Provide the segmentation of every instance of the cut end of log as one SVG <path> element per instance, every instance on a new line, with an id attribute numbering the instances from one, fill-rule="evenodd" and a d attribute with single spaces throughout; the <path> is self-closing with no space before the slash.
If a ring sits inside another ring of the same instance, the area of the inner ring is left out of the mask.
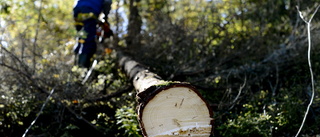
<path id="1" fill-rule="evenodd" d="M 168 133 L 163 133 L 160 135 L 156 135 L 152 137 L 175 137 L 179 136 L 184 137 L 184 136 L 189 137 L 187 136 L 198 137 L 209 137 L 211 133 L 210 132 L 212 128 L 213 127 L 210 126 L 206 127 L 192 127 L 185 129 L 176 129 L 166 132 Z"/>
<path id="2" fill-rule="evenodd" d="M 163 89 L 152 98 L 145 104 L 141 114 L 140 119 L 141 124 L 143 128 L 144 135 L 150 137 L 161 137 L 182 136 L 205 137 L 210 137 L 212 130 L 212 113 L 209 108 L 207 104 L 194 89 L 187 86 L 183 86 L 175 86 L 168 88 Z"/>

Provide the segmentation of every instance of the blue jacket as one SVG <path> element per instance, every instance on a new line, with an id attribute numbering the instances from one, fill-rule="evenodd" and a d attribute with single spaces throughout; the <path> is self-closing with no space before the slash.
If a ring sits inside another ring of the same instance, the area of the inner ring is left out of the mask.
<path id="1" fill-rule="evenodd" d="M 89 8 L 93 10 L 92 12 L 97 15 L 99 15 L 101 13 L 103 5 L 104 0 L 76 0 L 76 4 L 75 7 L 85 7 Z"/>

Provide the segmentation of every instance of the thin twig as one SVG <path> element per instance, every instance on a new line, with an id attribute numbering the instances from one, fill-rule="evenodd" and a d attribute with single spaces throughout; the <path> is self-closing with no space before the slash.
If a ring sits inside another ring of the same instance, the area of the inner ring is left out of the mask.
<path id="1" fill-rule="evenodd" d="M 42 106 L 39 112 L 38 112 L 36 117 L 32 122 L 28 128 L 27 128 L 22 137 L 25 137 L 28 132 L 35 123 L 39 117 L 42 113 L 45 106 L 48 102 L 55 89 L 56 88 L 53 88 L 48 96 L 46 100 Z"/>
<path id="2" fill-rule="evenodd" d="M 85 83 L 88 79 L 92 72 L 94 68 L 97 64 L 97 60 L 94 60 L 94 61 L 91 67 L 87 73 L 81 84 L 85 84 Z"/>
<path id="3" fill-rule="evenodd" d="M 306 111 L 301 125 L 295 137 L 297 137 L 300 133 L 303 127 L 308 113 L 311 106 L 313 102 L 315 92 L 314 89 L 314 78 L 312 68 L 310 56 L 311 54 L 311 35 L 310 30 L 311 26 L 311 22 L 314 16 L 318 10 L 320 6 L 319 7 L 318 5 L 316 9 L 308 21 L 304 19 L 304 15 L 303 17 L 302 13 L 299 9 L 299 7 L 297 7 L 297 9 L 299 13 L 301 19 L 307 24 L 308 36 L 308 60 L 309 68 L 311 76 L 312 92 L 311 98 Z"/>
<path id="4" fill-rule="evenodd" d="M 33 69 L 34 73 L 36 69 L 36 49 L 38 36 L 40 27 L 41 16 L 42 4 L 42 0 L 40 0 L 40 4 L 38 18 L 38 22 L 37 20 L 38 27 L 36 28 L 36 32 L 33 45 L 33 51 L 34 55 L 33 60 L 33 67 L 34 71 Z"/>
<path id="5" fill-rule="evenodd" d="M 246 84 L 247 78 L 245 77 L 244 83 L 240 86 L 239 91 L 236 97 L 232 102 L 232 106 L 228 109 L 231 110 L 233 108 L 236 102 L 240 96 L 242 92 L 242 91 Z"/>

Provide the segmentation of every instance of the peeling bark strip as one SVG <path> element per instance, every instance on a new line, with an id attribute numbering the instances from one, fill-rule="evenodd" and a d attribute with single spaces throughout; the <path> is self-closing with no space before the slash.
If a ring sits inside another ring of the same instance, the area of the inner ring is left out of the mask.
<path id="1" fill-rule="evenodd" d="M 120 66 L 122 66 L 129 77 L 133 82 L 133 84 L 137 92 L 137 99 L 139 104 L 138 109 L 138 118 L 143 135 L 147 137 L 159 137 L 182 136 L 205 137 L 209 137 L 212 132 L 213 114 L 209 106 L 196 89 L 188 83 L 164 81 L 160 77 L 146 69 L 145 67 L 129 58 L 119 55 L 120 57 Z"/>

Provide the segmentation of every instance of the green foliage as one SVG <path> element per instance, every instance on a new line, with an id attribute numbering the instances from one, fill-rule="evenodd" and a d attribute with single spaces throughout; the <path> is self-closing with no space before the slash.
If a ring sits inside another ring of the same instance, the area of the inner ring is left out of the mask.
<path id="1" fill-rule="evenodd" d="M 277 96 L 272 96 L 270 92 L 266 91 L 262 91 L 256 94 L 248 103 L 243 105 L 238 112 L 230 112 L 226 114 L 223 123 L 216 128 L 216 134 L 223 136 L 283 136 L 283 134 L 290 136 L 294 136 L 301 123 L 303 114 L 304 114 L 306 108 L 300 106 L 306 106 L 306 100 L 296 96 L 290 93 L 297 93 L 301 92 L 302 87 L 296 86 L 298 87 L 291 87 L 290 90 L 286 90 L 282 89 Z M 310 115 L 305 128 L 304 129 L 304 134 L 315 134 L 318 129 L 317 125 L 319 124 L 318 117 L 312 116 L 320 111 L 315 107 L 313 113 Z M 219 113 L 215 116 L 221 116 Z M 319 102 L 315 102 L 316 105 Z M 220 120 L 216 121 L 219 122 Z"/>
<path id="2" fill-rule="evenodd" d="M 124 106 L 121 108 L 117 109 L 116 114 L 117 124 L 119 125 L 119 129 L 124 129 L 125 131 L 125 132 L 124 136 L 133 137 L 142 137 L 140 131 L 138 124 L 139 126 L 137 119 L 137 115 L 134 109 L 130 107 Z"/>
<path id="3" fill-rule="evenodd" d="M 5 1 L 1 1 L 0 4 L 0 15 L 3 14 L 8 14 L 11 12 L 9 11 L 10 5 Z"/>
<path id="4" fill-rule="evenodd" d="M 261 136 L 265 137 L 270 136 L 270 131 L 269 122 L 271 118 L 271 116 L 267 114 L 264 114 L 258 113 L 254 110 L 253 106 L 247 104 L 243 106 L 245 107 L 244 108 L 249 110 L 245 112 L 240 112 L 240 116 L 239 114 L 236 118 L 233 118 L 229 120 L 223 125 L 217 128 L 219 132 L 221 129 L 223 133 L 220 134 L 223 136 L 229 137 L 236 136 Z"/>
<path id="5" fill-rule="evenodd" d="M 166 80 L 188 82 L 197 87 L 213 107 L 215 118 L 214 132 L 218 136 L 294 136 L 300 124 L 308 101 L 310 97 L 309 80 L 309 74 L 305 57 L 305 27 L 297 18 L 296 4 L 300 6 L 304 13 L 309 13 L 306 7 L 311 7 L 319 0 L 313 0 L 301 2 L 290 0 L 275 1 L 271 0 L 176 0 L 170 1 L 156 0 L 138 1 L 134 0 L 124 1 L 114 1 L 109 19 L 111 26 L 115 33 L 114 41 L 108 43 L 114 42 L 122 47 L 127 47 L 124 51 Z M 57 0 L 53 1 L 43 0 L 15 0 L 13 1 L 0 1 L 0 132 L 0 136 L 21 136 L 24 131 L 35 118 L 50 90 L 56 86 L 56 91 L 28 135 L 33 136 L 141 136 L 134 108 L 136 104 L 134 91 L 121 93 L 130 83 L 126 76 L 117 65 L 117 59 L 114 51 L 102 55 L 100 50 L 106 47 L 99 47 L 99 51 L 95 58 L 99 61 L 92 75 L 84 85 L 80 84 L 87 70 L 72 66 L 72 48 L 75 43 L 75 30 L 73 25 L 72 10 L 73 1 Z M 316 97 L 309 114 L 302 135 L 319 135 L 320 113 L 319 85 L 317 86 Z M 319 27 L 318 16 L 313 23 L 314 47 L 313 59 L 315 74 L 319 74 L 319 39 L 317 34 Z M 140 44 L 132 45 L 124 40 L 129 29 L 136 30 L 134 38 Z M 128 6 L 131 1 L 138 9 L 136 16 L 128 22 L 125 14 L 129 15 L 131 11 Z M 138 22 L 141 18 L 141 30 L 136 28 L 126 28 L 126 25 Z M 271 61 L 267 58 L 277 56 Z"/>

